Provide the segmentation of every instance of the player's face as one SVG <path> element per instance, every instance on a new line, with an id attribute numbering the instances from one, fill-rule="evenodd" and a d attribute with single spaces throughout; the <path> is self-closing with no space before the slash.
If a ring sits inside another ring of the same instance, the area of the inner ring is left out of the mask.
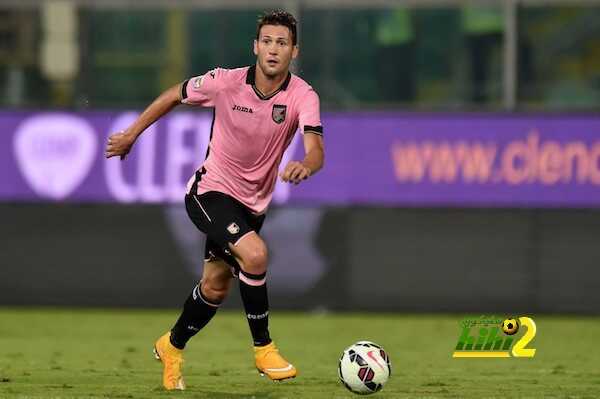
<path id="1" fill-rule="evenodd" d="M 266 25 L 261 28 L 258 40 L 254 40 L 254 52 L 257 57 L 259 66 L 265 75 L 271 77 L 287 73 L 291 60 L 297 57 L 298 52 L 298 48 L 292 44 L 292 36 L 289 27 L 278 25 Z"/>

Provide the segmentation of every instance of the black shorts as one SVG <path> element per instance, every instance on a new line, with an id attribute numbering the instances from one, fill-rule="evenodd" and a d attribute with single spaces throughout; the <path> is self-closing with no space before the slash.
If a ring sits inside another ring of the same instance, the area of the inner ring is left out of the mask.
<path id="1" fill-rule="evenodd" d="M 220 192 L 210 191 L 200 195 L 186 194 L 185 199 L 186 209 L 189 217 L 199 230 L 206 234 L 205 260 L 213 260 L 219 258 L 227 262 L 234 270 L 234 274 L 237 274 L 239 266 L 229 248 L 229 244 L 235 245 L 239 240 L 252 231 L 259 233 L 266 215 L 255 215 L 244 205 L 232 197 Z"/>

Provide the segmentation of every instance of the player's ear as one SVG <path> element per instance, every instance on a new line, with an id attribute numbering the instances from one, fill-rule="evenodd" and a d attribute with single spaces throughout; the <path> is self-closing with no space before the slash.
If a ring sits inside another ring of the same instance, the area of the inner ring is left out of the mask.
<path id="1" fill-rule="evenodd" d="M 256 39 L 255 39 L 253 43 L 253 49 L 254 55 L 258 56 L 258 43 Z"/>
<path id="2" fill-rule="evenodd" d="M 296 45 L 293 46 L 292 59 L 298 58 L 297 57 L 299 53 L 299 47 Z"/>

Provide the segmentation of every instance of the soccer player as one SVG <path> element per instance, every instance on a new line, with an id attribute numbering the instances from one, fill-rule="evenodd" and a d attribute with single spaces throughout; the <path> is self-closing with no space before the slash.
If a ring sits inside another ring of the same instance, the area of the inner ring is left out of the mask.
<path id="1" fill-rule="evenodd" d="M 303 135 L 305 154 L 303 161 L 290 161 L 279 176 L 285 183 L 298 184 L 316 173 L 323 165 L 324 153 L 318 95 L 305 81 L 289 72 L 290 61 L 298 56 L 296 19 L 285 11 L 273 11 L 259 18 L 254 45 L 255 65 L 236 69 L 216 68 L 200 76 L 192 78 L 165 91 L 150 105 L 128 129 L 109 137 L 105 154 L 107 158 L 118 156 L 124 160 L 141 132 L 180 103 L 215 108 L 209 149 L 205 160 L 188 182 L 185 204 L 190 219 L 207 237 L 202 278 L 186 300 L 181 314 L 173 328 L 155 342 L 155 355 L 163 364 L 163 386 L 169 390 L 186 388 L 182 376 L 183 350 L 187 342 L 210 321 L 229 292 L 233 277 L 238 277 L 240 291 L 254 344 L 255 363 L 258 371 L 273 380 L 282 380 L 297 376 L 296 368 L 280 355 L 270 336 L 268 326 L 269 306 L 267 292 L 267 247 L 259 235 L 275 185 L 282 156 L 298 127 Z"/>

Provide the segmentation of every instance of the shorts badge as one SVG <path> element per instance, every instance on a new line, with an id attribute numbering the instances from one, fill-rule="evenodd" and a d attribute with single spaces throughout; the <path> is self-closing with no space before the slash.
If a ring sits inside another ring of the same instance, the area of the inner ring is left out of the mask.
<path id="1" fill-rule="evenodd" d="M 238 225 L 235 223 L 231 223 L 227 228 L 228 232 L 233 235 L 239 233 L 240 229 Z"/>
<path id="2" fill-rule="evenodd" d="M 272 114 L 272 118 L 275 123 L 280 124 L 285 121 L 287 106 L 285 105 L 275 104 L 274 106 L 273 104 Z"/>

